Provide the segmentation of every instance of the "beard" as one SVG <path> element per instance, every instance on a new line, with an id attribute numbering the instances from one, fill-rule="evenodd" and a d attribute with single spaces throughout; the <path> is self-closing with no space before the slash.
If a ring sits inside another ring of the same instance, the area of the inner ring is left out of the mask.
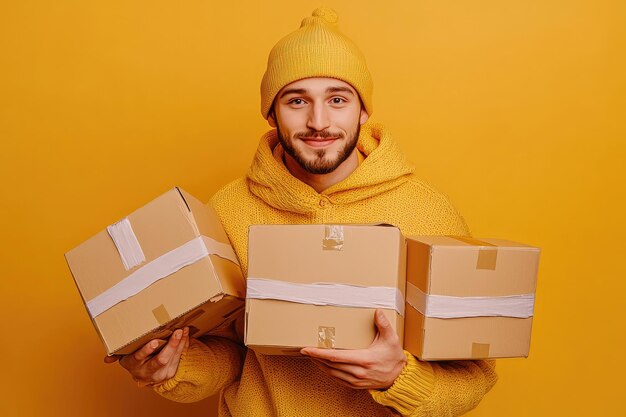
<path id="1" fill-rule="evenodd" d="M 312 174 L 327 174 L 332 172 L 336 169 L 348 158 L 355 148 L 357 143 L 360 132 L 360 123 L 357 123 L 355 131 L 351 134 L 346 135 L 340 132 L 332 132 L 327 130 L 319 131 L 307 130 L 309 131 L 298 132 L 293 135 L 294 138 L 309 137 L 318 137 L 322 138 L 331 137 L 335 137 L 339 140 L 345 141 L 344 146 L 338 151 L 337 155 L 334 159 L 328 158 L 326 149 L 316 150 L 314 159 L 307 159 L 301 150 L 294 147 L 291 138 L 285 137 L 278 126 L 276 127 L 278 138 L 285 152 L 289 155 L 306 171 Z"/>

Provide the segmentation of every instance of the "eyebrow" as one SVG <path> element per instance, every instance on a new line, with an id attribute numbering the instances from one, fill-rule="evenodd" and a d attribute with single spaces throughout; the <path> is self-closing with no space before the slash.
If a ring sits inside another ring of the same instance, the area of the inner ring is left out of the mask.
<path id="1" fill-rule="evenodd" d="M 282 92 L 279 98 L 281 98 L 289 94 L 306 94 L 307 90 L 305 89 L 291 88 Z"/>
<path id="2" fill-rule="evenodd" d="M 346 92 L 347 93 L 354 95 L 353 90 L 347 87 L 337 86 L 335 87 L 331 87 L 327 88 L 326 93 Z"/>
<path id="3" fill-rule="evenodd" d="M 331 93 L 344 92 L 349 94 L 354 95 L 354 92 L 350 88 L 346 87 L 338 86 L 330 87 L 326 88 L 326 93 Z M 287 95 L 292 94 L 306 94 L 308 90 L 300 88 L 291 88 L 287 89 L 281 93 L 279 99 Z"/>

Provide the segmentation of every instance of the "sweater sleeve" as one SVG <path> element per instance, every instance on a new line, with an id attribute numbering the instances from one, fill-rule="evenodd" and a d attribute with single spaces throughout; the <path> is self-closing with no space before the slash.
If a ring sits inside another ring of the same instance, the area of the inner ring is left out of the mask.
<path id="1" fill-rule="evenodd" d="M 240 376 L 243 362 L 244 348 L 229 340 L 219 337 L 209 337 L 202 340 L 191 339 L 189 347 L 182 356 L 175 376 L 161 384 L 154 387 L 154 391 L 165 398 L 175 401 L 185 403 L 198 401 L 215 394 L 234 381 Z"/>
<path id="2" fill-rule="evenodd" d="M 398 411 L 401 415 L 414 417 L 429 416 L 459 416 L 476 407 L 485 395 L 497 381 L 494 360 L 434 361 L 430 362 L 420 361 L 405 350 L 407 362 L 403 370 L 392 386 L 384 391 L 369 391 L 375 401 L 383 405 L 391 407 Z M 429 188 L 432 192 L 430 207 L 425 212 L 428 219 L 429 229 L 433 234 L 470 236 L 471 234 L 465 220 L 447 197 Z M 420 186 L 427 187 L 420 181 Z"/>
<path id="3" fill-rule="evenodd" d="M 495 371 L 495 361 L 473 360 L 461 361 L 424 362 L 418 360 L 406 351 L 407 364 L 392 386 L 387 391 L 370 391 L 374 400 L 382 405 L 392 407 L 404 416 L 419 417 L 456 416 L 461 415 L 476 407 L 484 396 L 498 380 Z"/>

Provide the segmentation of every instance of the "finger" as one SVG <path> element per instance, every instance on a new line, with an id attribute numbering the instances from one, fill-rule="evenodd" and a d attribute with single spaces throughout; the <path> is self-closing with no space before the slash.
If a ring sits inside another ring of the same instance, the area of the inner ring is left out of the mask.
<path id="1" fill-rule="evenodd" d="M 161 368 L 167 365 L 172 357 L 175 353 L 181 341 L 183 333 L 183 329 L 177 329 L 172 335 L 165 346 L 150 362 L 152 368 Z"/>
<path id="2" fill-rule="evenodd" d="M 342 363 L 332 362 L 321 359 L 312 359 L 312 360 L 329 368 L 332 368 L 347 374 L 349 374 L 355 379 L 362 379 L 367 377 L 368 370 L 365 366 L 349 364 L 350 363 Z"/>
<path id="3" fill-rule="evenodd" d="M 341 384 L 350 388 L 360 388 L 361 380 L 357 378 L 351 374 L 346 372 L 342 370 L 331 367 L 320 361 L 314 359 L 313 362 L 317 365 L 320 370 L 334 379 Z"/>
<path id="4" fill-rule="evenodd" d="M 305 348 L 300 351 L 303 354 L 312 358 L 321 359 L 331 362 L 342 363 L 347 363 L 358 364 L 363 363 L 366 359 L 366 350 L 340 350 L 332 349 L 310 348 Z"/>
<path id="5" fill-rule="evenodd" d="M 160 339 L 153 339 L 138 350 L 132 355 L 132 359 L 133 359 L 139 362 L 142 362 L 149 358 L 158 348 L 161 345 L 166 342 Z"/>
<path id="6" fill-rule="evenodd" d="M 119 360 L 121 356 L 119 355 L 114 355 L 110 356 L 104 357 L 104 362 L 108 364 L 114 363 L 118 361 Z"/>
<path id="7" fill-rule="evenodd" d="M 177 349 L 168 366 L 168 370 L 166 375 L 166 379 L 172 378 L 176 373 L 181 359 L 183 354 L 187 349 L 189 345 L 189 332 L 188 328 L 183 328 L 183 342 L 179 344 L 179 346 Z"/>
<path id="8" fill-rule="evenodd" d="M 188 329 L 187 327 L 187 332 L 185 340 L 185 345 L 183 351 L 183 355 L 188 350 L 190 343 L 189 327 Z M 495 361 L 493 361 L 494 363 L 494 368 L 495 366 Z"/>
<path id="9" fill-rule="evenodd" d="M 375 314 L 375 324 L 379 334 L 378 338 L 387 339 L 397 336 L 393 328 L 381 309 L 376 309 Z"/>
<path id="10" fill-rule="evenodd" d="M 179 356 L 179 359 L 181 359 L 183 354 L 185 354 L 189 346 L 190 342 L 189 328 L 186 327 L 183 332 L 183 340 L 181 352 Z"/>
<path id="11" fill-rule="evenodd" d="M 186 326 L 182 331 L 182 336 L 181 340 L 172 356 L 169 358 L 169 362 L 163 367 L 156 357 L 157 362 L 152 369 L 156 369 L 151 375 L 150 379 L 151 385 L 157 385 L 173 377 L 176 373 L 181 357 L 183 353 L 189 345 L 189 330 Z"/>

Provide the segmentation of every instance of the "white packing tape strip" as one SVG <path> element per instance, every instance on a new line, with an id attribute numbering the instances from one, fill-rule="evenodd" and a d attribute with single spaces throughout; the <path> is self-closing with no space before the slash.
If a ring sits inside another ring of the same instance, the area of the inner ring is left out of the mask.
<path id="1" fill-rule="evenodd" d="M 129 218 L 125 218 L 107 227 L 107 230 L 117 249 L 125 269 L 128 270 L 144 262 L 145 262 L 145 256 L 130 223 Z"/>
<path id="2" fill-rule="evenodd" d="M 407 303 L 427 317 L 443 318 L 483 317 L 496 316 L 522 318 L 532 317 L 534 308 L 534 294 L 529 294 L 506 296 L 484 297 L 462 297 L 435 295 L 426 294 L 413 284 L 407 282 Z"/>
<path id="3" fill-rule="evenodd" d="M 404 300 L 401 292 L 396 287 L 364 287 L 353 285 L 326 283 L 303 284 L 259 278 L 248 278 L 246 281 L 247 289 L 246 299 L 271 299 L 313 305 L 326 305 L 344 307 L 379 308 L 384 309 L 392 309 L 404 317 Z"/>
<path id="4" fill-rule="evenodd" d="M 216 255 L 239 265 L 234 251 L 230 245 L 219 242 L 206 236 L 199 236 L 173 250 L 162 255 L 138 269 L 116 284 L 86 303 L 87 309 L 93 319 L 117 304 L 137 294 L 157 281 L 170 275 L 184 267 L 192 264 L 209 255 Z"/>
<path id="5" fill-rule="evenodd" d="M 201 237 L 209 255 L 215 255 L 222 258 L 230 261 L 239 266 L 239 262 L 236 255 L 234 250 L 231 245 L 224 243 L 218 241 L 212 238 L 203 235 Z"/>

